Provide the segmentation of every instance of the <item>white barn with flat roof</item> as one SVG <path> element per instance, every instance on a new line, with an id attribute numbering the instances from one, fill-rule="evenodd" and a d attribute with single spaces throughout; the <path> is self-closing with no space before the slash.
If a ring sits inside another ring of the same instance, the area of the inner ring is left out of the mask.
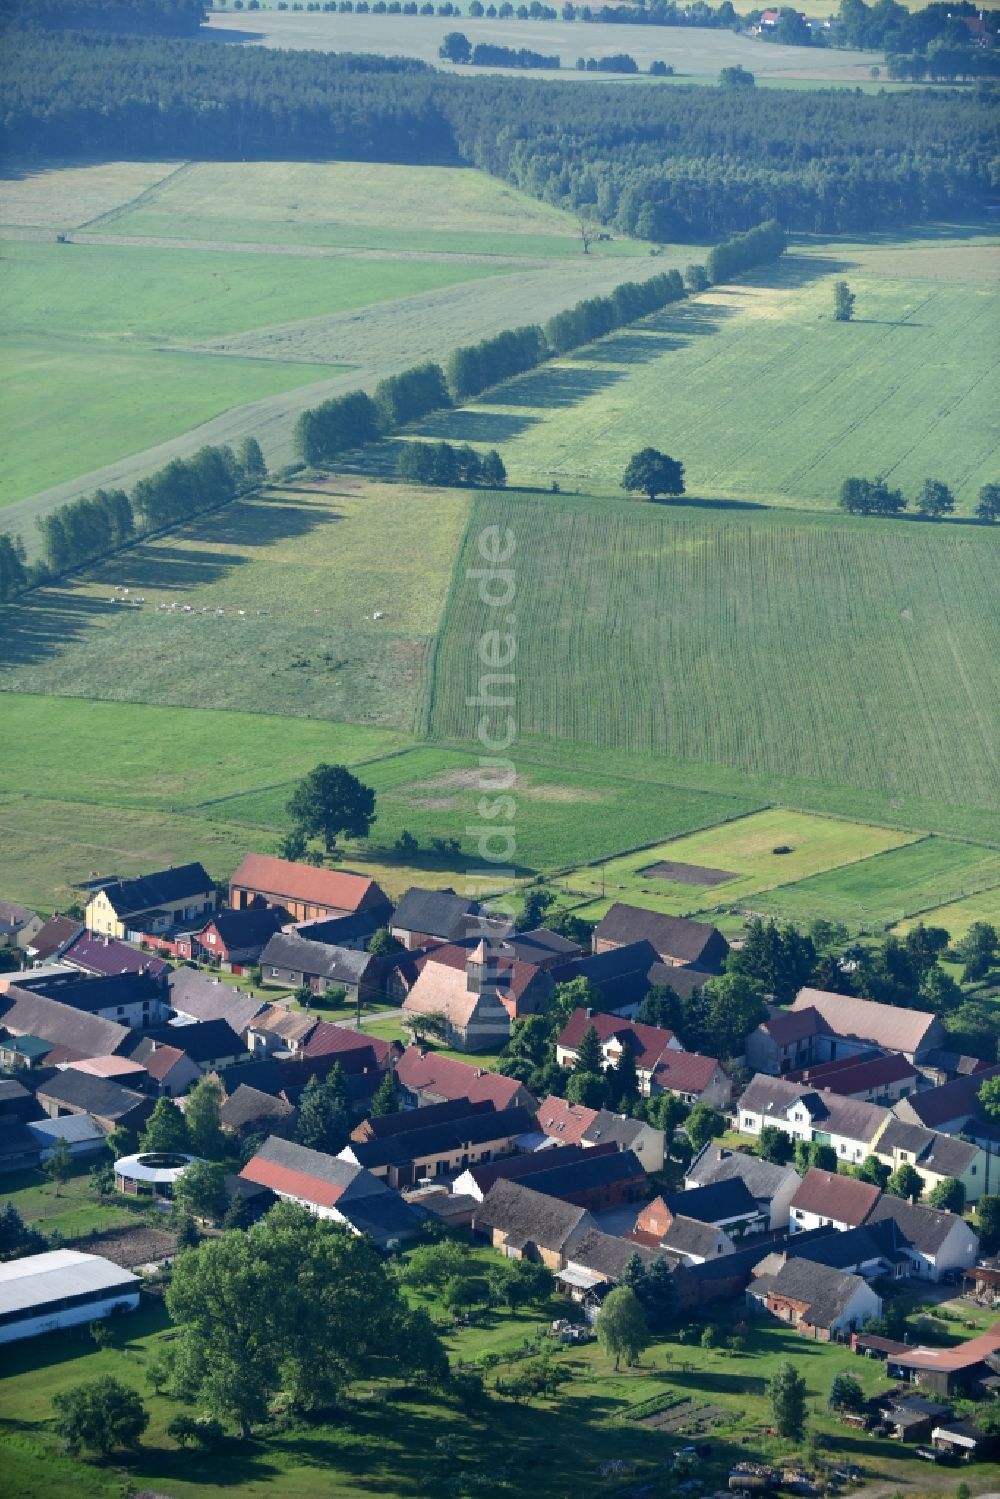
<path id="1" fill-rule="evenodd" d="M 140 1278 L 103 1257 L 67 1249 L 61 1249 L 28 1256 L 0 1265 L 0 1344 L 28 1338 L 106 1317 L 119 1310 L 137 1310 L 139 1303 Z"/>

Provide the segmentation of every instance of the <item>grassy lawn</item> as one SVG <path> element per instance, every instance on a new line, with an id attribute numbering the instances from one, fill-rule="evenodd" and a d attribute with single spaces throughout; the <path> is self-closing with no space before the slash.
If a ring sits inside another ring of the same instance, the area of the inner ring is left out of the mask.
<path id="1" fill-rule="evenodd" d="M 476 496 L 465 554 L 459 558 L 437 654 L 431 730 L 438 739 L 468 737 L 479 674 L 474 644 L 493 622 L 466 570 L 474 565 L 474 539 L 487 523 L 510 529 L 515 550 L 518 635 L 517 715 L 524 735 L 736 767 L 778 783 L 786 777 L 880 792 L 883 819 L 893 821 L 896 797 L 934 798 L 961 807 L 1000 811 L 995 702 L 1000 691 L 1000 614 L 992 607 L 1000 538 L 982 530 L 766 511 L 745 512 L 508 494 Z"/>
<path id="2" fill-rule="evenodd" d="M 688 1338 L 656 1341 L 634 1369 L 617 1371 L 595 1343 L 551 1352 L 573 1376 L 556 1397 L 521 1406 L 494 1397 L 483 1411 L 464 1412 L 426 1391 L 401 1396 L 379 1380 L 357 1387 L 334 1421 L 292 1427 L 246 1443 L 231 1441 L 213 1458 L 178 1449 L 164 1430 L 180 1407 L 170 1398 L 150 1394 L 144 1375 L 146 1361 L 167 1327 L 161 1303 L 147 1302 L 140 1312 L 114 1324 L 114 1346 L 97 1351 L 84 1335 L 55 1334 L 10 1348 L 0 1389 L 5 1414 L 0 1436 L 7 1492 L 22 1499 L 71 1499 L 75 1495 L 118 1496 L 126 1477 L 136 1487 L 189 1499 L 235 1485 L 249 1498 L 311 1499 L 321 1494 L 422 1496 L 454 1486 L 458 1492 L 485 1486 L 516 1497 L 621 1494 L 600 1475 L 600 1463 L 622 1455 L 638 1467 L 626 1483 L 655 1480 L 695 1428 L 711 1438 L 713 1454 L 697 1471 L 703 1484 L 719 1486 L 736 1456 L 782 1460 L 795 1448 L 767 1437 L 766 1382 L 781 1359 L 791 1358 L 807 1380 L 811 1423 L 824 1441 L 826 1461 L 857 1461 L 868 1476 L 927 1496 L 953 1493 L 953 1473 L 929 1470 L 906 1448 L 847 1430 L 824 1414 L 825 1399 L 835 1372 L 850 1372 L 871 1394 L 885 1384 L 883 1366 L 834 1346 L 809 1343 L 779 1324 L 754 1319 L 744 1325 L 745 1353 L 700 1347 L 700 1329 L 711 1319 L 726 1336 L 742 1316 L 741 1308 L 703 1318 Z M 152 1418 L 138 1456 L 103 1466 L 60 1456 L 49 1426 L 52 1395 L 105 1372 L 141 1390 Z M 481 1324 L 444 1332 L 452 1360 L 473 1363 L 487 1353 L 515 1356 L 527 1340 L 536 1339 L 561 1306 L 554 1304 L 520 1314 L 490 1313 Z M 650 1397 L 671 1397 L 692 1414 L 689 1426 L 672 1436 L 622 1417 Z M 977 1490 L 996 1482 L 1000 1468 L 978 1464 L 970 1475 Z M 411 1293 L 439 1321 L 445 1316 L 434 1297 Z M 475 1250 L 469 1270 L 485 1270 L 491 1252 Z M 711 1405 L 716 1413 L 700 1421 L 696 1409 Z"/>
<path id="3" fill-rule="evenodd" d="M 576 871 L 560 880 L 562 887 L 586 893 L 603 892 L 600 899 L 581 911 L 581 915 L 601 914 L 613 900 L 627 901 L 672 914 L 691 914 L 740 901 L 753 892 L 852 862 L 909 841 L 914 836 L 845 821 L 771 808 L 720 826 L 700 831 L 623 858 L 612 859 L 599 870 L 592 867 Z M 678 862 L 731 875 L 714 885 L 699 885 L 643 873 L 660 861 Z M 774 852 L 779 846 L 789 850 L 782 854 Z"/>
<path id="4" fill-rule="evenodd" d="M 270 357 L 234 357 L 224 349 L 200 350 L 197 343 L 390 301 L 493 274 L 494 267 L 456 261 L 448 264 L 411 260 L 384 262 L 346 257 L 277 263 L 271 255 L 233 255 L 169 248 L 11 241 L 3 244 L 5 272 L 0 321 L 7 343 L 0 409 L 10 439 L 0 489 L 0 507 L 181 433 L 235 406 L 328 379 L 346 366 L 334 356 L 303 361 Z"/>
<path id="5" fill-rule="evenodd" d="M 131 207 L 127 204 L 106 216 L 100 228 L 119 234 L 187 240 L 230 241 L 342 247 L 386 251 L 536 257 L 580 255 L 579 231 L 573 217 L 475 169 L 344 162 L 269 162 L 191 163 Z M 647 252 L 644 243 L 623 239 L 601 249 L 634 255 Z"/>
<path id="6" fill-rule="evenodd" d="M 412 732 L 424 714 L 425 666 L 468 513 L 468 497 L 460 491 L 420 494 L 392 485 L 360 490 L 348 480 L 345 487 L 274 492 L 233 504 L 161 538 L 143 543 L 63 585 L 42 590 L 21 606 L 0 612 L 0 650 L 10 669 L 4 675 L 8 689 L 32 688 L 43 658 L 47 692 L 198 708 L 265 709 L 302 718 L 347 720 Z M 147 600 L 142 610 L 125 610 L 112 603 L 116 584 Z"/>
<path id="7" fill-rule="evenodd" d="M 1000 256 L 988 247 L 977 252 L 991 267 L 977 280 L 952 279 L 951 264 L 963 265 L 964 248 L 947 257 L 940 248 L 924 258 L 925 277 L 871 274 L 833 244 L 826 255 L 792 252 L 776 267 L 750 273 L 744 283 L 715 289 L 524 377 L 472 407 L 428 419 L 422 430 L 434 437 L 493 429 L 505 432 L 503 454 L 513 484 L 615 493 L 630 455 L 647 443 L 684 458 L 687 490 L 697 496 L 790 506 L 835 508 L 841 483 L 848 475 L 882 473 L 912 498 L 928 473 L 947 478 L 964 513 L 972 513 L 979 488 L 996 473 L 1000 423 L 983 416 L 983 394 L 995 378 L 998 356 L 992 333 L 1000 308 L 997 286 Z M 832 321 L 832 280 L 845 275 L 857 297 L 856 321 L 848 325 Z"/>
<path id="8" fill-rule="evenodd" d="M 899 933 L 906 933 L 918 920 L 945 927 L 955 939 L 961 937 L 973 923 L 983 921 L 1000 927 L 1000 883 L 992 888 L 936 908 L 919 918 L 912 918 L 899 923 L 893 930 Z"/>
<path id="9" fill-rule="evenodd" d="M 811 913 L 819 911 L 853 926 L 889 926 L 907 915 L 936 908 L 966 890 L 1000 884 L 1000 852 L 936 837 L 931 837 L 789 886 L 753 896 L 753 908 L 794 921 L 806 921 Z M 933 921 L 940 923 L 936 909 Z"/>
<path id="10" fill-rule="evenodd" d="M 2 1198 L 13 1203 L 25 1221 L 47 1233 L 56 1230 L 68 1239 L 97 1230 L 102 1231 L 135 1222 L 135 1213 L 112 1198 L 99 1199 L 90 1186 L 89 1173 L 94 1157 L 84 1162 L 75 1162 L 72 1176 L 60 1185 L 53 1183 L 43 1170 L 27 1171 L 4 1176 Z M 103 1162 L 108 1157 L 102 1156 L 95 1158 Z"/>

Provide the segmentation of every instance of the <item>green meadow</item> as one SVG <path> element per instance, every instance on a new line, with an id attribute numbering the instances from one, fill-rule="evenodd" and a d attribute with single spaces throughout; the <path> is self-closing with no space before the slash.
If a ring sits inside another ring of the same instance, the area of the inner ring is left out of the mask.
<path id="1" fill-rule="evenodd" d="M 912 274 L 892 276 L 828 242 L 823 253 L 795 248 L 780 263 L 681 304 L 512 382 L 468 409 L 431 418 L 421 429 L 429 436 L 500 445 L 513 484 L 614 493 L 632 452 L 650 444 L 684 461 L 687 490 L 693 495 L 786 506 L 835 509 L 841 482 L 850 475 L 884 474 L 912 500 L 927 476 L 944 479 L 954 491 L 960 512 L 972 512 L 980 486 L 995 481 L 1000 463 L 1000 423 L 989 401 L 1000 360 L 994 331 L 1000 312 L 1000 254 L 974 241 L 909 257 Z M 846 278 L 856 296 L 855 322 L 839 324 L 832 319 L 832 282 Z"/>
<path id="2" fill-rule="evenodd" d="M 995 606 L 1000 537 L 983 529 L 804 515 L 506 494 L 476 497 L 464 556 L 459 559 L 437 652 L 430 730 L 437 739 L 460 739 L 472 731 L 466 700 L 479 686 L 475 641 L 495 622 L 466 573 L 475 565 L 475 539 L 487 525 L 510 530 L 516 579 L 518 719 L 525 735 L 734 767 L 765 777 L 791 777 L 877 792 L 889 823 L 895 798 L 919 797 L 996 813 L 999 782 L 996 706 L 1000 684 L 1000 615 Z"/>

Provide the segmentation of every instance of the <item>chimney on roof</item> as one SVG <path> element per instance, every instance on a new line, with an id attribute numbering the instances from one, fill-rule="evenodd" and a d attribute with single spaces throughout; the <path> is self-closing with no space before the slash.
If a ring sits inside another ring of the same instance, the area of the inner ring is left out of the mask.
<path id="1" fill-rule="evenodd" d="M 592 1007 L 586 1007 L 586 1018 L 588 1019 L 592 1018 L 594 1012 L 593 1011 Z"/>

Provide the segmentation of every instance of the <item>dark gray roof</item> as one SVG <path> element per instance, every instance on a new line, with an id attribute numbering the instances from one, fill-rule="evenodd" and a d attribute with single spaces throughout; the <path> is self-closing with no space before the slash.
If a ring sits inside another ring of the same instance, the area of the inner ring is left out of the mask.
<path id="1" fill-rule="evenodd" d="M 375 961 L 369 953 L 308 940 L 292 933 L 279 932 L 270 937 L 261 954 L 260 966 L 272 966 L 327 979 L 333 983 L 340 982 L 357 984 Z"/>
<path id="2" fill-rule="evenodd" d="M 387 925 L 384 908 L 357 912 L 338 917 L 319 918 L 295 924 L 295 931 L 305 939 L 335 945 L 344 945 L 368 938 L 378 929 Z"/>
<path id="3" fill-rule="evenodd" d="M 272 907 L 252 905 L 241 909 L 224 909 L 216 912 L 206 921 L 206 925 L 213 924 L 227 947 L 236 949 L 253 948 L 262 948 L 273 934 L 278 931 L 287 919 L 287 914 Z"/>
<path id="4" fill-rule="evenodd" d="M 307 1175 L 336 1186 L 349 1187 L 362 1170 L 355 1164 L 323 1152 L 316 1151 L 272 1135 L 264 1143 L 256 1153 L 256 1157 L 280 1167 Z"/>
<path id="5" fill-rule="evenodd" d="M 406 1201 L 390 1188 L 380 1192 L 373 1192 L 356 1198 L 348 1195 L 338 1201 L 337 1210 L 359 1232 L 383 1242 L 390 1238 L 407 1238 L 419 1232 L 426 1218 L 426 1214 Z"/>
<path id="6" fill-rule="evenodd" d="M 143 1061 L 148 1054 L 143 1049 L 146 1042 L 152 1041 L 180 1049 L 196 1064 L 203 1065 L 219 1059 L 238 1055 L 247 1050 L 245 1042 L 226 1020 L 197 1021 L 189 1025 L 178 1025 L 137 1033 L 138 1045 L 131 1049 L 130 1055 Z"/>
<path id="7" fill-rule="evenodd" d="M 627 944 L 648 939 L 659 954 L 676 958 L 687 964 L 696 964 L 710 971 L 721 971 L 721 965 L 729 950 L 729 945 L 718 929 L 710 924 L 668 915 L 616 901 L 595 929 L 595 939 Z"/>
<path id="8" fill-rule="evenodd" d="M 882 1154 L 889 1154 L 896 1149 L 912 1155 L 916 1164 L 943 1176 L 960 1178 L 974 1161 L 979 1147 L 955 1136 L 947 1135 L 893 1118 L 878 1139 L 876 1150 Z"/>
<path id="9" fill-rule="evenodd" d="M 578 977 L 586 977 L 600 989 L 608 1010 L 613 1012 L 640 1003 L 650 985 L 650 972 L 659 962 L 659 954 L 649 942 L 639 941 L 598 953 L 587 954 L 551 970 L 555 982 L 567 982 Z"/>
<path id="10" fill-rule="evenodd" d="M 821 1094 L 814 1088 L 757 1073 L 739 1101 L 740 1111 L 776 1116 L 785 1113 L 797 1101 L 804 1102 L 813 1120 L 821 1120 L 823 1131 L 867 1143 L 873 1140 L 875 1133 L 890 1116 L 888 1109 L 857 1099 L 845 1098 L 826 1092 Z"/>
<path id="11" fill-rule="evenodd" d="M 884 1193 L 869 1215 L 867 1222 L 869 1226 L 892 1219 L 895 1223 L 906 1243 L 918 1253 L 928 1256 L 936 1255 L 956 1225 L 962 1224 L 963 1220 L 954 1214 L 940 1210 L 910 1203 Z"/>
<path id="12" fill-rule="evenodd" d="M 469 933 L 470 917 L 475 917 L 481 908 L 475 900 L 459 896 L 450 890 L 431 890 L 412 886 L 402 897 L 389 924 L 395 929 L 435 936 L 447 941 L 463 938 Z"/>
<path id="13" fill-rule="evenodd" d="M 644 1121 L 631 1118 L 613 1113 L 607 1110 L 600 1110 L 592 1122 L 583 1133 L 583 1139 L 596 1144 L 615 1143 L 621 1151 L 629 1149 L 647 1126 Z"/>
<path id="14" fill-rule="evenodd" d="M 604 1275 L 613 1280 L 621 1279 L 630 1260 L 636 1254 L 646 1267 L 661 1259 L 671 1262 L 671 1257 L 663 1252 L 628 1239 L 608 1234 L 598 1229 L 585 1232 L 572 1247 L 572 1261 L 595 1273 Z"/>
<path id="15" fill-rule="evenodd" d="M 889 1122 L 877 1141 L 877 1148 L 880 1153 L 889 1154 L 896 1149 L 904 1151 L 918 1157 L 933 1141 L 935 1132 L 920 1125 L 912 1124 L 893 1118 Z"/>
<path id="16" fill-rule="evenodd" d="M 128 1027 L 111 1020 L 90 1014 L 63 1003 L 29 991 L 21 991 L 0 1019 L 0 1023 L 14 1034 L 29 1034 L 51 1042 L 65 1052 L 82 1058 L 114 1054 L 131 1033 Z"/>
<path id="17" fill-rule="evenodd" d="M 817 1238 L 810 1236 L 808 1242 L 798 1246 L 796 1234 L 791 1236 L 786 1253 L 789 1258 L 802 1258 L 834 1269 L 856 1271 L 858 1267 L 880 1258 L 892 1263 L 898 1258 L 895 1225 L 891 1222 L 875 1225 L 863 1225 L 843 1231 L 829 1230 Z"/>
<path id="18" fill-rule="evenodd" d="M 770 1201 L 791 1176 L 798 1176 L 792 1167 L 777 1165 L 741 1151 L 728 1150 L 710 1141 L 691 1162 L 685 1174 L 688 1181 L 700 1186 L 737 1178 L 742 1181 L 756 1201 Z"/>
<path id="19" fill-rule="evenodd" d="M 474 1103 L 465 1098 L 458 1098 L 416 1109 L 404 1109 L 385 1115 L 371 1118 L 367 1121 L 368 1139 L 380 1140 L 399 1135 L 407 1135 L 441 1123 L 462 1119 L 475 1114 L 496 1112 L 493 1100 L 485 1099 Z"/>
<path id="20" fill-rule="evenodd" d="M 20 1103 L 31 1097 L 30 1091 L 24 1087 L 22 1083 L 13 1078 L 0 1077 L 0 1106 Z"/>
<path id="21" fill-rule="evenodd" d="M 362 1142 L 349 1141 L 349 1146 L 359 1164 L 369 1169 L 385 1165 L 404 1165 L 426 1155 L 458 1151 L 493 1140 L 501 1141 L 531 1132 L 535 1123 L 532 1117 L 521 1106 L 506 1110 L 478 1111 L 403 1133 Z"/>
<path id="22" fill-rule="evenodd" d="M 162 980 L 142 971 L 124 972 L 103 976 L 93 976 L 74 970 L 66 973 L 33 979 L 29 972 L 9 988 L 18 994 L 26 992 L 36 994 L 89 1014 L 147 1001 L 154 1002 L 166 998 Z"/>
<path id="23" fill-rule="evenodd" d="M 716 1255 L 716 1238 L 720 1231 L 716 1226 L 677 1213 L 662 1241 L 667 1249 L 676 1253 L 696 1255 L 705 1258 Z"/>
<path id="24" fill-rule="evenodd" d="M 807 1319 L 816 1327 L 828 1327 L 845 1311 L 852 1297 L 865 1282 L 861 1277 L 801 1257 L 786 1262 L 773 1278 L 770 1289 L 773 1293 L 806 1303 L 809 1309 Z"/>
<path id="25" fill-rule="evenodd" d="M 681 999 L 688 999 L 693 992 L 703 986 L 707 979 L 714 976 L 704 970 L 687 965 L 676 966 L 657 961 L 650 967 L 647 976 L 650 985 L 667 986 Z"/>
<path id="26" fill-rule="evenodd" d="M 36 959 L 43 960 L 55 957 L 86 930 L 84 925 L 73 917 L 56 915 L 46 922 L 29 944 L 30 951 Z"/>
<path id="27" fill-rule="evenodd" d="M 241 1083 L 223 1103 L 220 1110 L 220 1118 L 223 1126 L 233 1129 L 239 1129 L 251 1124 L 259 1123 L 273 1125 L 275 1120 L 287 1121 L 296 1112 L 292 1105 L 284 1100 Z"/>
<path id="28" fill-rule="evenodd" d="M 646 1174 L 641 1163 L 632 1151 L 628 1150 L 597 1154 L 592 1150 L 585 1150 L 579 1158 L 546 1171 L 539 1171 L 531 1175 L 532 1190 L 552 1196 L 568 1198 L 579 1193 L 643 1179 Z"/>
<path id="29" fill-rule="evenodd" d="M 516 1181 L 500 1180 L 494 1183 L 486 1197 L 475 1211 L 474 1224 L 476 1228 L 492 1228 L 502 1231 L 513 1244 L 522 1246 L 529 1242 L 553 1251 L 563 1251 L 581 1227 L 592 1228 L 594 1223 L 587 1211 L 527 1187 Z"/>
<path id="30" fill-rule="evenodd" d="M 680 1214 L 707 1223 L 715 1224 L 737 1218 L 753 1216 L 757 1210 L 755 1201 L 742 1179 L 737 1177 L 682 1191 L 664 1194 L 662 1200 L 671 1213 Z"/>
<path id="31" fill-rule="evenodd" d="M 193 896 L 212 891 L 213 882 L 201 864 L 194 862 L 134 879 L 121 879 L 101 886 L 117 915 L 122 918 L 134 913 L 138 913 L 184 901 Z"/>
<path id="32" fill-rule="evenodd" d="M 121 1119 L 143 1107 L 152 1108 L 151 1101 L 136 1092 L 123 1087 L 112 1079 L 101 1078 L 72 1069 L 68 1069 L 59 1073 L 40 1088 L 37 1096 L 67 1107 L 76 1108 L 102 1118 Z"/>
<path id="33" fill-rule="evenodd" d="M 0 1163 L 9 1158 L 30 1155 L 39 1156 L 42 1148 L 39 1142 L 22 1121 L 12 1115 L 2 1115 L 0 1119 Z"/>
<path id="34" fill-rule="evenodd" d="M 253 1019 L 266 1007 L 263 1001 L 224 983 L 221 979 L 210 979 L 193 969 L 181 967 L 168 974 L 168 1002 L 172 1009 L 199 1021 L 223 1019 L 241 1035 Z"/>

